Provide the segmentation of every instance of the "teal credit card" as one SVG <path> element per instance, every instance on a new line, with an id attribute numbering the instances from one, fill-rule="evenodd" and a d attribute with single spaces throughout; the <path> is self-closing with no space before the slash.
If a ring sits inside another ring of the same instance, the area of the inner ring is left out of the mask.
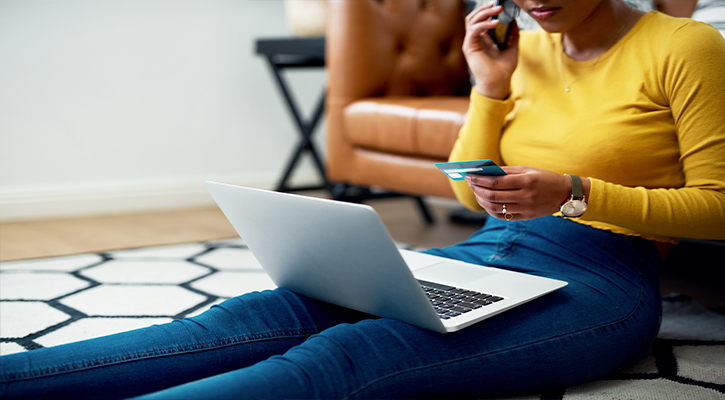
<path id="1" fill-rule="evenodd" d="M 481 160 L 454 162 L 436 163 L 435 166 L 442 170 L 445 173 L 453 180 L 458 181 L 465 179 L 465 175 L 470 174 L 496 176 L 507 175 L 494 161 L 485 159 Z"/>

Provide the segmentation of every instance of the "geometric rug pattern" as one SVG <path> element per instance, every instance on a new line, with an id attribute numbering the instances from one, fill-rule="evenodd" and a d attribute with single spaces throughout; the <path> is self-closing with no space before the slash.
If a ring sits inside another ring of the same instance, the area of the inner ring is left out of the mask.
<path id="1" fill-rule="evenodd" d="M 275 288 L 255 258 L 240 239 L 204 243 L 157 247 L 55 258 L 0 263 L 0 355 L 32 350 L 139 328 L 199 314 L 213 305 L 243 293 Z M 661 330 L 650 353 L 633 365 L 617 373 L 582 385 L 544 393 L 506 398 L 512 400 L 556 399 L 573 400 L 651 399 L 655 400 L 725 400 L 725 316 L 709 311 L 686 296 L 668 296 L 663 299 L 664 314 Z"/>
<path id="2" fill-rule="evenodd" d="M 101 336 L 187 317 L 204 311 L 214 304 L 246 292 L 276 287 L 240 239 L 203 244 L 159 247 L 46 259 L 0 263 L 0 354 L 6 354 Z"/>

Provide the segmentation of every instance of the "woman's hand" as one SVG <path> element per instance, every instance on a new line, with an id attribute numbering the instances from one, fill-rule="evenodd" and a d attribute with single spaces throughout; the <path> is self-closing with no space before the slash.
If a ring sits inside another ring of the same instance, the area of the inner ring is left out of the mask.
<path id="1" fill-rule="evenodd" d="M 491 20 L 491 17 L 502 12 L 503 6 L 493 6 L 493 2 L 472 11 L 465 19 L 466 33 L 463 44 L 463 52 L 476 83 L 476 91 L 485 97 L 504 100 L 510 93 L 510 80 L 518 60 L 518 47 L 519 31 L 517 25 L 513 27 L 507 48 L 502 51 L 497 48 L 487 31 L 499 25 L 499 20 Z"/>
<path id="2" fill-rule="evenodd" d="M 502 167 L 508 175 L 500 176 L 486 176 L 467 174 L 466 180 L 473 191 L 479 204 L 492 216 L 499 219 L 516 220 L 527 220 L 550 215 L 560 210 L 560 206 L 571 196 L 571 181 L 567 176 L 553 172 L 530 167 L 514 166 L 516 167 Z M 590 180 L 582 178 L 586 198 L 588 198 L 590 185 Z M 506 217 L 503 212 L 504 204 L 510 217 Z"/>

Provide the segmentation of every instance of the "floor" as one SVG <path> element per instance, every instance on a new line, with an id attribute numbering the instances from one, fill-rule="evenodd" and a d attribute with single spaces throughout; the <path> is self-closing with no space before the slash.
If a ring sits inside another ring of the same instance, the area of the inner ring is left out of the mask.
<path id="1" fill-rule="evenodd" d="M 5 223 L 0 225 L 0 262 L 109 251 L 175 244 L 204 242 L 239 237 L 218 208 L 197 209 L 113 216 Z M 455 205 L 445 202 L 433 202 L 429 204 L 436 219 L 436 224 L 427 224 L 421 216 L 413 200 L 405 198 L 394 198 L 369 202 L 378 212 L 394 240 L 416 247 L 439 247 L 463 241 L 478 228 L 473 226 L 452 222 L 449 217 Z M 669 266 L 662 273 L 662 294 L 675 292 L 688 294 L 710 309 L 725 314 L 725 295 L 721 289 L 725 274 L 716 264 L 723 265 L 722 248 L 716 248 L 710 253 L 697 252 L 699 258 L 692 258 L 688 255 L 682 256 L 675 267 Z"/>
<path id="2" fill-rule="evenodd" d="M 182 243 L 200 242 L 233 237 L 235 232 L 222 213 L 215 208 L 94 217 L 5 223 L 0 225 L 0 261 L 9 261 L 89 253 Z"/>
<path id="3" fill-rule="evenodd" d="M 237 234 L 219 209 L 210 208 L 111 216 L 18 222 L 0 223 L 0 262 L 107 251 L 173 244 L 201 242 L 238 237 Z M 439 202 L 429 204 L 436 219 L 436 224 L 428 224 L 424 222 L 413 200 L 404 198 L 370 201 L 381 217 L 394 240 L 414 246 L 429 247 L 449 245 L 466 239 L 477 228 L 450 222 L 448 216 L 451 205 Z"/>

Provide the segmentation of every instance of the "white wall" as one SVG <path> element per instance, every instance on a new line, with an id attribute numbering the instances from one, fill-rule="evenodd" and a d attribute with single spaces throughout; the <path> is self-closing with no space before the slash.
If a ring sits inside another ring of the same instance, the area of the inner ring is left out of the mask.
<path id="1" fill-rule="evenodd" d="M 202 184 L 206 179 L 266 188 L 274 187 L 298 138 L 265 60 L 254 53 L 254 40 L 259 37 L 283 37 L 289 35 L 283 0 L 0 0 L 0 220 L 13 220 L 180 208 L 213 204 Z M 295 95 L 308 116 L 324 85 L 325 73 L 319 70 L 288 73 Z M 305 162 L 294 182 L 314 183 L 318 180 L 310 162 Z M 316 141 L 322 147 L 324 126 L 317 130 Z"/>

